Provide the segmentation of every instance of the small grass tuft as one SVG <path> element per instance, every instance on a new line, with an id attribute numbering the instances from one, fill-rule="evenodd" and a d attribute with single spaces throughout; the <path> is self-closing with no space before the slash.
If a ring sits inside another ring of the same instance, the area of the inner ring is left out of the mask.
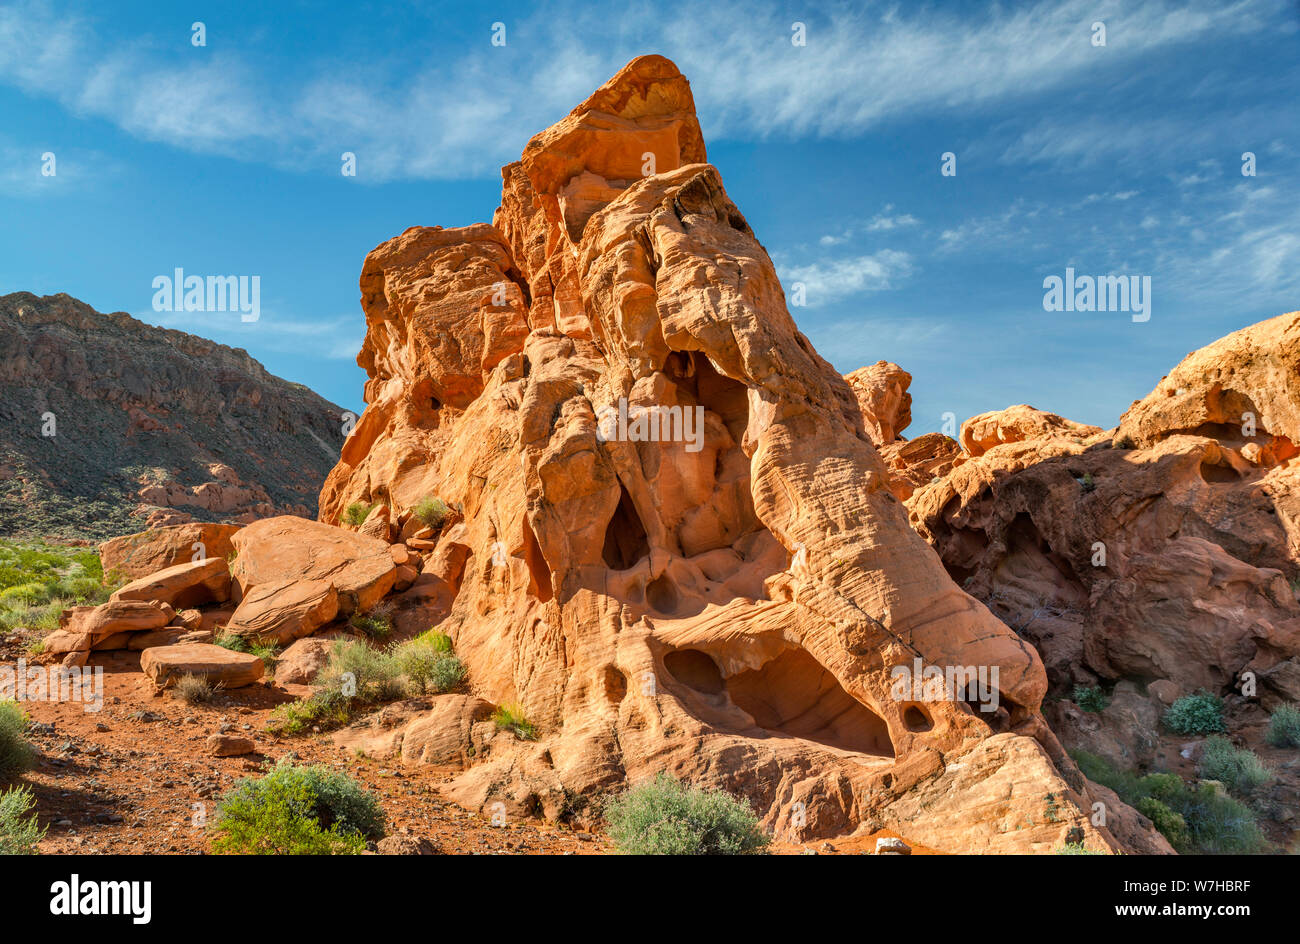
<path id="1" fill-rule="evenodd" d="M 491 719 L 496 725 L 498 729 L 509 730 L 522 740 L 533 741 L 538 740 L 539 732 L 535 725 L 526 718 L 520 705 L 511 703 L 498 706 L 494 712 Z"/>

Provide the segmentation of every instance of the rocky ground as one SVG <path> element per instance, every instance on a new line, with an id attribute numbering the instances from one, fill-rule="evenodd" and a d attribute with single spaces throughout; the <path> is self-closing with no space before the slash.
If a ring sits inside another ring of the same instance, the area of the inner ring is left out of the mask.
<path id="1" fill-rule="evenodd" d="M 307 693 L 306 686 L 259 684 L 217 694 L 211 704 L 190 705 L 171 695 L 158 696 L 140 671 L 138 654 L 110 653 L 92 659 L 105 670 L 105 700 L 100 712 L 88 712 L 78 703 L 30 702 L 23 705 L 33 720 L 28 739 L 41 751 L 37 766 L 22 779 L 37 798 L 36 813 L 48 832 L 38 848 L 46 854 L 206 854 L 211 840 L 201 821 L 212 813 L 221 794 L 241 778 L 261 775 L 269 764 L 285 759 L 343 769 L 379 797 L 388 820 L 388 836 L 430 841 L 430 851 L 445 854 L 565 855 L 611 854 L 613 848 L 601 831 L 587 831 L 527 818 L 497 824 L 448 800 L 440 790 L 458 770 L 375 760 L 337 746 L 329 734 L 284 739 L 266 731 L 273 707 Z M 883 830 L 869 835 L 808 843 L 775 843 L 773 854 L 872 854 L 878 838 L 897 834 Z M 252 738 L 256 751 L 240 757 L 212 757 L 204 746 L 212 734 Z M 0 660 L 10 663 L 25 655 L 22 634 L 0 642 Z M 934 854 L 932 850 L 912 844 L 913 854 Z"/>

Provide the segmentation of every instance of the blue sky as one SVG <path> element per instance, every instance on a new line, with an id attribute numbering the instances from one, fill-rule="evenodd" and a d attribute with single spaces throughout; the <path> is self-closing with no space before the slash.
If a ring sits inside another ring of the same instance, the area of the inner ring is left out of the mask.
<path id="1" fill-rule="evenodd" d="M 844 372 L 884 357 L 913 372 L 914 434 L 939 428 L 945 411 L 964 417 L 1022 402 L 1108 427 L 1186 353 L 1234 329 L 1300 306 L 1300 5 L 1293 0 L 1000 4 L 541 4 L 431 4 L 195 3 L 59 4 L 0 2 L 0 291 L 69 292 L 103 311 L 118 310 L 247 349 L 273 371 L 358 410 L 364 373 L 353 362 L 365 329 L 356 283 L 365 252 L 411 225 L 456 226 L 490 218 L 499 198 L 499 168 L 636 54 L 670 56 L 691 80 L 711 159 L 789 286 L 802 281 L 809 304 L 792 312 L 822 354 Z M 152 279 L 180 267 L 190 273 L 260 275 L 262 318 L 247 325 L 234 313 L 154 313 Z M 1125 312 L 1044 312 L 1043 278 L 1066 271 L 1151 277 L 1151 320 L 1135 324 Z M 357 154 L 357 177 L 340 174 L 342 152 Z M 957 176 L 940 175 L 942 153 L 956 154 Z M 56 154 L 57 176 L 41 176 L 43 153 Z M 193 22 L 205 23 L 207 46 L 191 45 Z M 791 44 L 793 22 L 806 24 L 806 46 Z M 506 45 L 491 45 L 493 22 L 506 24 Z M 1256 176 L 1241 175 L 1245 151 L 1256 154 Z M 1106 45 L 1093 45 L 1096 21 L 1105 23 Z"/>

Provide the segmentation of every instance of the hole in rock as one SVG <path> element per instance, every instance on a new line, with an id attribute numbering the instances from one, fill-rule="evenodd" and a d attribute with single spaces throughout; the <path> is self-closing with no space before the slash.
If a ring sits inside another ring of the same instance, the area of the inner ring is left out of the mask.
<path id="1" fill-rule="evenodd" d="M 789 649 L 760 668 L 746 671 L 727 679 L 727 689 L 733 702 L 753 717 L 758 725 L 773 732 L 805 739 L 843 750 L 893 758 L 894 752 L 885 721 L 844 690 L 833 675 L 803 649 Z"/>
<path id="2" fill-rule="evenodd" d="M 679 599 L 675 584 L 665 575 L 661 575 L 646 586 L 646 602 L 658 612 L 669 615 L 676 613 L 679 603 Z"/>
<path id="3" fill-rule="evenodd" d="M 650 553 L 648 537 L 631 497 L 625 487 L 620 484 L 620 499 L 614 515 L 606 528 L 602 557 L 607 566 L 614 570 L 625 570 Z"/>
<path id="4" fill-rule="evenodd" d="M 708 655 L 700 650 L 690 649 L 682 649 L 667 653 L 663 660 L 666 669 L 677 681 L 699 692 L 710 695 L 718 695 L 724 691 L 725 685 L 720 671 L 715 661 Z"/>
<path id="5" fill-rule="evenodd" d="M 911 705 L 906 708 L 903 714 L 903 722 L 907 729 L 914 733 L 922 733 L 933 729 L 933 724 L 926 712 L 916 705 Z"/>
<path id="6" fill-rule="evenodd" d="M 1050 581 L 1051 596 L 1043 595 L 1043 602 L 1066 606 L 1085 606 L 1089 595 L 1075 574 L 1069 560 L 1055 552 L 1036 526 L 1028 513 L 1020 512 L 1013 520 L 1008 530 L 1006 542 L 1007 554 L 998 565 L 997 576 L 999 582 L 1042 587 L 1045 578 Z"/>
<path id="7" fill-rule="evenodd" d="M 1204 482 L 1212 484 L 1233 483 L 1239 481 L 1239 475 L 1231 466 L 1202 462 L 1199 467 L 1199 473 Z"/>
<path id="8" fill-rule="evenodd" d="M 441 409 L 443 405 L 441 401 L 435 396 L 430 396 L 430 405 L 433 410 L 437 410 Z"/>
<path id="9" fill-rule="evenodd" d="M 538 541 L 526 517 L 523 523 L 525 545 L 524 550 L 525 561 L 530 575 L 529 592 L 541 602 L 547 602 L 554 597 L 549 567 L 543 556 Z"/>
<path id="10" fill-rule="evenodd" d="M 627 693 L 627 678 L 620 670 L 613 666 L 607 666 L 604 671 L 604 681 L 605 693 L 608 700 L 613 703 L 621 702 Z"/>

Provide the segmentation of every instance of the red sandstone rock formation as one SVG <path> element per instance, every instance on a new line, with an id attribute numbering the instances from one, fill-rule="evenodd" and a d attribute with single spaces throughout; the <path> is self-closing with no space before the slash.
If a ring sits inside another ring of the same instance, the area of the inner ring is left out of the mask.
<path id="1" fill-rule="evenodd" d="M 1082 713 L 1068 701 L 1056 703 L 1048 717 L 1067 744 L 1101 754 L 1122 767 L 1145 768 L 1160 758 L 1159 714 L 1176 697 L 1204 688 L 1226 697 L 1231 730 L 1251 746 L 1260 747 L 1268 711 L 1300 698 L 1300 469 L 1295 444 L 1300 436 L 1300 313 L 1290 313 L 1238 331 L 1190 355 L 1106 432 L 1021 406 L 971 419 L 961 429 L 967 453 L 949 472 L 916 490 L 907 503 L 914 526 L 939 552 L 949 573 L 1041 653 L 1054 694 L 1068 697 L 1074 685 L 1113 687 L 1110 706 L 1099 715 Z M 1294 806 L 1300 785 L 1282 778 L 1279 803 Z"/>
<path id="2" fill-rule="evenodd" d="M 467 665 L 474 694 L 493 703 L 520 702 L 543 739 L 470 750 L 479 702 L 456 708 L 456 743 L 429 749 L 466 767 L 451 794 L 472 808 L 569 816 L 573 800 L 663 771 L 744 794 L 779 837 L 800 839 L 889 828 L 946 851 L 1048 851 L 1070 838 L 1100 849 L 1167 850 L 1167 846 L 1117 801 L 1106 830 L 1087 816 L 1094 798 L 1038 712 L 1048 680 L 1035 650 L 953 583 L 933 551 L 914 533 L 873 442 L 895 448 L 908 411 L 902 392 L 873 400 L 869 410 L 796 328 L 770 260 L 707 159 L 688 84 L 668 60 L 649 55 L 633 61 L 561 122 L 530 140 L 520 161 L 504 168 L 502 202 L 491 225 L 410 229 L 370 253 L 360 279 L 368 333 L 358 361 L 367 371 L 366 410 L 320 495 L 320 519 L 335 524 L 351 501 L 381 502 L 390 539 L 422 499 L 437 496 L 457 509 L 457 519 L 430 538 L 415 584 L 399 596 L 407 622 L 448 632 Z M 997 670 L 996 711 L 896 687 L 891 671 L 916 666 Z M 678 420 L 676 440 L 644 441 L 627 422 L 641 408 Z M 922 449 L 939 470 L 951 456 L 941 442 Z"/>

